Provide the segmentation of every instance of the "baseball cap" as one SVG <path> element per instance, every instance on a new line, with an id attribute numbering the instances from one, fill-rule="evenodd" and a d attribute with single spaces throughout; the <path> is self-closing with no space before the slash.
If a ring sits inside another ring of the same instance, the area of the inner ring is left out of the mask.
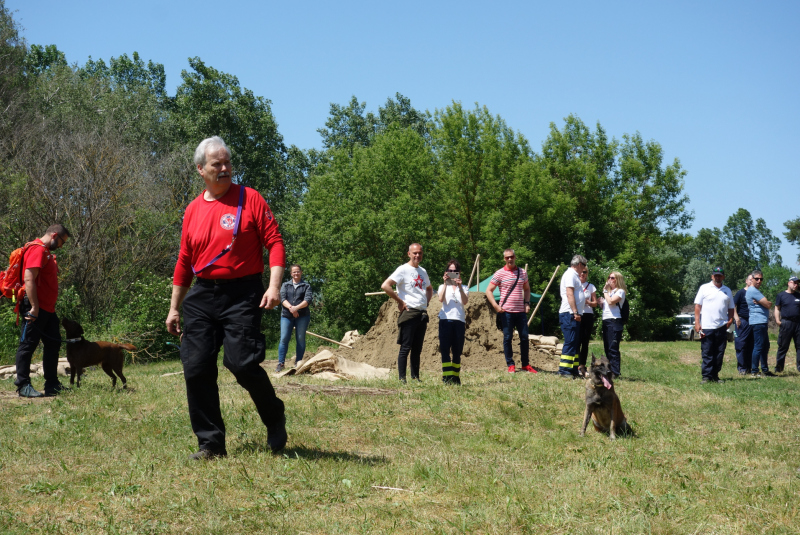
<path id="1" fill-rule="evenodd" d="M 797 278 L 799 277 L 793 276 L 789 278 L 789 281 L 794 282 L 800 282 L 800 279 Z"/>
<path id="2" fill-rule="evenodd" d="M 718 266 L 712 269 L 712 275 L 725 275 L 724 270 L 722 267 Z"/>

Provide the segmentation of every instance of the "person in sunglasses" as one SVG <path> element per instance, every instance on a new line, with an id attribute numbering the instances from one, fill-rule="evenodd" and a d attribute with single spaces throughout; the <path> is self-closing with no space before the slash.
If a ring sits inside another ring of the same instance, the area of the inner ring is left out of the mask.
<path id="1" fill-rule="evenodd" d="M 754 342 L 751 369 L 751 377 L 756 378 L 763 376 L 773 376 L 768 367 L 768 356 L 770 345 L 768 334 L 768 328 L 769 310 L 773 304 L 759 291 L 763 281 L 763 273 L 759 270 L 752 271 L 753 285 L 747 288 L 746 295 L 750 316 L 749 321 L 752 328 Z M 761 367 L 761 373 L 759 376 L 759 363 Z"/>
<path id="2" fill-rule="evenodd" d="M 508 373 L 515 373 L 516 369 L 513 354 L 513 335 L 515 328 L 519 334 L 522 371 L 533 373 L 538 373 L 529 363 L 529 335 L 527 321 L 527 315 L 530 310 L 530 287 L 526 271 L 516 265 L 516 258 L 514 249 L 506 249 L 503 253 L 505 266 L 494 273 L 487 288 L 485 294 L 489 303 L 501 318 L 503 334 L 503 347 Z M 499 305 L 494 296 L 495 288 L 499 288 L 500 296 Z"/>
<path id="3" fill-rule="evenodd" d="M 621 375 L 621 358 L 620 347 L 624 326 L 621 312 L 622 306 L 627 297 L 627 288 L 622 274 L 618 271 L 611 271 L 603 290 L 603 297 L 600 301 L 603 308 L 602 317 L 602 331 L 605 354 L 609 361 L 611 370 L 616 378 Z"/>
<path id="4" fill-rule="evenodd" d="M 457 259 L 452 259 L 448 262 L 443 278 L 443 284 L 439 287 L 437 295 L 441 305 L 441 309 L 439 313 L 439 343 L 441 355 L 443 380 L 445 384 L 461 385 L 460 378 L 461 356 L 463 350 L 465 335 L 466 317 L 464 308 L 468 302 L 468 287 L 462 284 L 462 280 L 460 276 L 460 264 Z"/>

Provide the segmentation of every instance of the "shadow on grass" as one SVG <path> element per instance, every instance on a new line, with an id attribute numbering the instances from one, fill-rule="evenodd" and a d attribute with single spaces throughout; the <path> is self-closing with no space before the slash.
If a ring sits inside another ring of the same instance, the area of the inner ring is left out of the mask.
<path id="1" fill-rule="evenodd" d="M 388 463 L 389 461 L 383 456 L 376 456 L 358 452 L 336 451 L 327 451 L 315 448 L 309 448 L 302 446 L 297 446 L 284 449 L 275 455 L 285 456 L 291 459 L 297 458 L 309 461 L 314 460 L 324 460 L 329 459 L 338 461 L 349 462 L 374 466 Z M 245 453 L 270 452 L 270 449 L 266 441 L 248 440 L 230 453 L 234 454 Z"/>

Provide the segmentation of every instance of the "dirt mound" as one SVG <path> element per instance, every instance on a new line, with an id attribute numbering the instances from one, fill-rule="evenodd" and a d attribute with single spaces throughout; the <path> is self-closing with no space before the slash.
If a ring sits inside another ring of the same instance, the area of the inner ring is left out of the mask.
<path id="1" fill-rule="evenodd" d="M 503 355 L 503 334 L 495 325 L 495 315 L 483 293 L 471 292 L 466 308 L 467 325 L 464 349 L 462 357 L 462 369 L 506 369 L 506 364 Z M 351 360 L 367 363 L 375 367 L 396 369 L 399 346 L 397 342 L 398 331 L 397 320 L 399 315 L 396 302 L 388 298 L 381 308 L 375 323 L 371 329 L 354 343 L 354 350 L 340 349 L 335 352 Z M 428 308 L 430 320 L 426 331 L 425 340 L 421 356 L 421 369 L 432 372 L 441 370 L 441 357 L 439 352 L 438 329 L 438 313 L 442 308 L 435 294 Z M 531 365 L 540 370 L 557 371 L 559 358 L 551 354 L 537 351 L 531 342 L 530 361 Z M 513 344 L 515 364 L 520 367 L 519 343 L 516 337 Z"/>

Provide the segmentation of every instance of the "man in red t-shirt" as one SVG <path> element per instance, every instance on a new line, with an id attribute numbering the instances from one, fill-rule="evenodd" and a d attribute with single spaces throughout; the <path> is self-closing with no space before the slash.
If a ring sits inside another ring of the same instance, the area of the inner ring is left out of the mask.
<path id="1" fill-rule="evenodd" d="M 58 295 L 58 268 L 54 251 L 64 245 L 71 233 L 62 225 L 56 224 L 49 227 L 44 236 L 26 244 L 23 255 L 22 272 L 25 291 L 25 296 L 20 303 L 21 337 L 16 356 L 16 384 L 19 396 L 31 398 L 56 395 L 64 390 L 57 377 L 57 367 L 61 342 L 59 322 L 55 312 L 55 307 Z M 30 367 L 33 354 L 41 341 L 43 345 L 43 356 L 44 394 L 34 389 L 30 379 Z"/>
<path id="2" fill-rule="evenodd" d="M 225 428 L 221 413 L 217 381 L 217 359 L 220 348 L 224 347 L 223 365 L 232 372 L 238 383 L 248 391 L 268 432 L 267 442 L 272 451 L 280 451 L 287 442 L 283 402 L 277 397 L 266 372 L 259 364 L 265 360 L 265 338 L 260 329 L 263 308 L 270 309 L 279 304 L 279 289 L 285 265 L 284 244 L 273 214 L 262 196 L 256 190 L 232 183 L 231 153 L 221 138 L 215 136 L 202 141 L 195 151 L 194 162 L 207 187 L 187 208 L 184 215 L 180 250 L 174 273 L 172 298 L 166 324 L 169 333 L 181 337 L 181 352 L 191 426 L 198 439 L 199 451 L 191 455 L 191 459 L 209 459 L 227 455 L 225 444 Z M 264 247 L 269 250 L 270 284 L 265 293 L 262 281 Z M 184 323 L 181 331 L 181 306 Z"/>

